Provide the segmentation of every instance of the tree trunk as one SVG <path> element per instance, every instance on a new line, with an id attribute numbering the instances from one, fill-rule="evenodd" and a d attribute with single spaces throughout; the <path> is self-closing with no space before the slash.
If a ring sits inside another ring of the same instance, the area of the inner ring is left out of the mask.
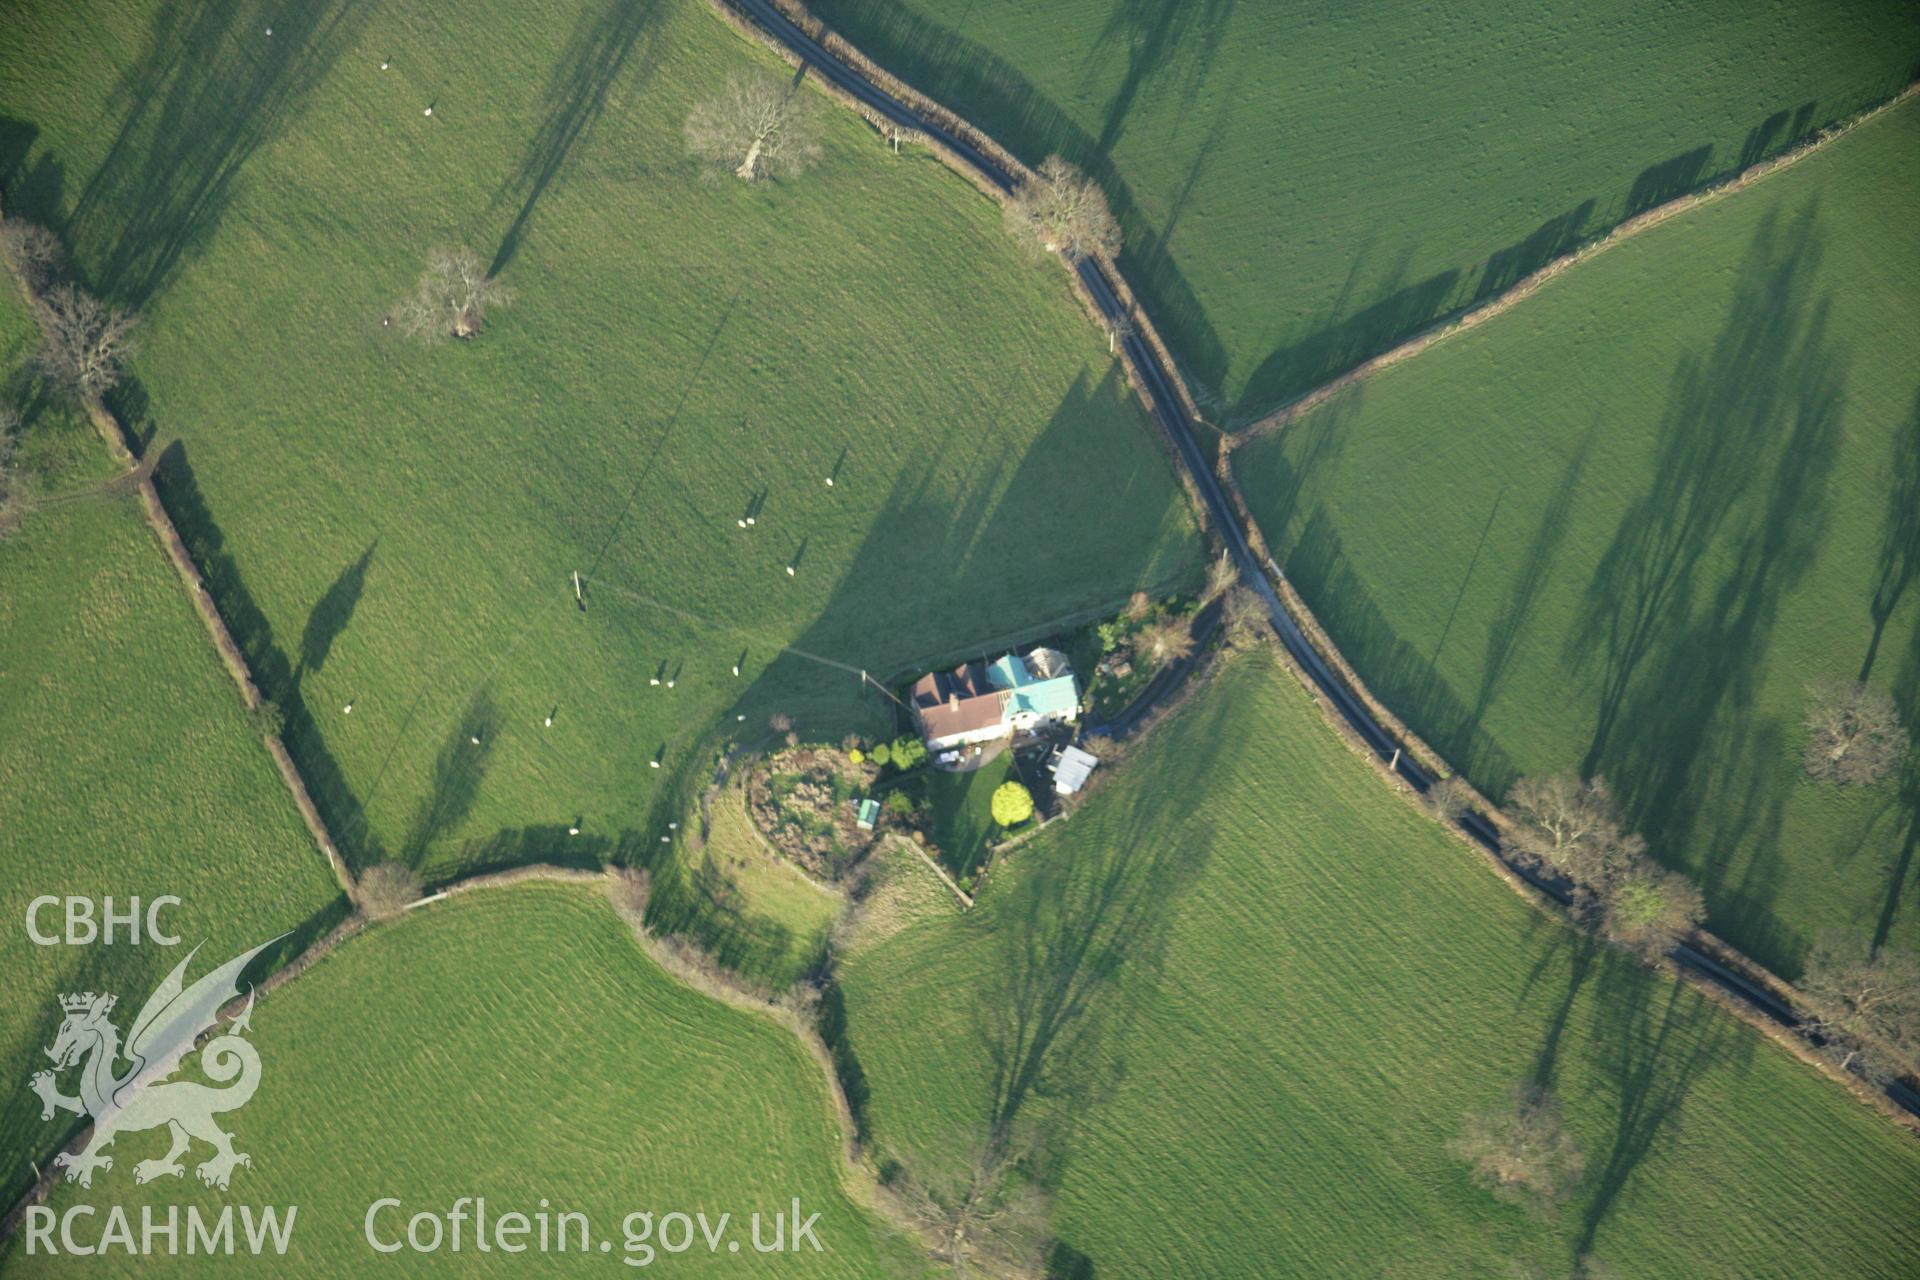
<path id="1" fill-rule="evenodd" d="M 764 144 L 764 138 L 755 138 L 742 162 L 735 170 L 736 176 L 744 180 L 750 181 L 756 176 L 759 160 Z"/>

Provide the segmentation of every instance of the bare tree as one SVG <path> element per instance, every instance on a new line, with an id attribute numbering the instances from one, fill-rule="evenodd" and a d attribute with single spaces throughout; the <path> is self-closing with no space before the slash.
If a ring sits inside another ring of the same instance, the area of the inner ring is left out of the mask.
<path id="1" fill-rule="evenodd" d="M 383 920 L 397 916 L 422 896 L 423 882 L 418 872 L 402 863 L 387 860 L 369 868 L 359 876 L 356 886 L 356 901 L 362 913 L 371 920 Z"/>
<path id="2" fill-rule="evenodd" d="M 1209 565 L 1206 583 L 1202 593 L 1202 601 L 1210 601 L 1223 595 L 1240 581 L 1238 569 L 1229 553 L 1224 551 Z"/>
<path id="3" fill-rule="evenodd" d="M 1521 778 L 1513 787 L 1506 802 L 1516 821 L 1514 841 L 1523 852 L 1596 891 L 1641 860 L 1645 851 L 1644 839 L 1624 830 L 1610 791 L 1601 777 L 1584 782 L 1570 771 L 1543 777 Z"/>
<path id="4" fill-rule="evenodd" d="M 728 172 L 745 181 L 796 174 L 819 158 L 818 121 L 810 100 L 801 96 L 798 87 L 770 74 L 758 72 L 731 76 L 720 95 L 696 106 L 685 120 L 685 141 L 688 152 L 716 173 Z"/>
<path id="5" fill-rule="evenodd" d="M 1268 615 L 1264 604 L 1254 592 L 1242 583 L 1229 589 L 1224 598 L 1223 615 L 1227 642 L 1234 650 L 1243 651 L 1251 649 L 1264 642 L 1271 633 L 1268 627 Z"/>
<path id="6" fill-rule="evenodd" d="M 1449 1144 L 1449 1153 L 1472 1167 L 1476 1179 L 1505 1199 L 1547 1208 L 1564 1200 L 1578 1183 L 1586 1164 L 1577 1141 L 1566 1131 L 1558 1104 L 1548 1092 L 1528 1084 L 1514 1089 L 1505 1103 L 1464 1117 L 1460 1135 Z"/>
<path id="7" fill-rule="evenodd" d="M 1123 237 L 1100 188 L 1078 168 L 1056 155 L 1044 161 L 1033 177 L 1017 188 L 1004 205 L 1006 222 L 1015 238 L 1032 253 L 1058 252 L 1075 261 L 1092 255 L 1116 256 L 1120 250 Z"/>
<path id="8" fill-rule="evenodd" d="M 1025 1175 L 1005 1145 L 982 1141 L 964 1146 L 941 1162 L 908 1170 L 895 1189 L 906 1213 L 928 1241 L 934 1259 L 949 1264 L 957 1277 L 1039 1278 L 1051 1239 L 1048 1200 L 1043 1190 Z"/>
<path id="9" fill-rule="evenodd" d="M 35 359 L 44 373 L 54 382 L 85 398 L 105 394 L 119 382 L 135 349 L 136 320 L 128 311 L 106 305 L 74 285 L 59 285 L 42 295 L 35 308 L 42 341 Z"/>
<path id="10" fill-rule="evenodd" d="M 1105 325 L 1109 342 L 1109 355 L 1116 354 L 1125 341 L 1136 334 L 1138 330 L 1130 315 L 1123 312 L 1108 319 Z"/>
<path id="11" fill-rule="evenodd" d="M 1883 779 L 1901 767 L 1909 748 L 1909 737 L 1894 701 L 1888 694 L 1863 683 L 1831 682 L 1814 687 L 1806 720 L 1810 735 L 1802 758 L 1806 774 L 1813 779 L 1844 784 L 1871 784 Z"/>
<path id="12" fill-rule="evenodd" d="M 1423 798 L 1428 809 L 1438 821 L 1448 825 L 1455 822 L 1471 807 L 1472 795 L 1470 787 L 1458 776 L 1448 776 L 1437 781 L 1428 789 Z"/>
<path id="13" fill-rule="evenodd" d="M 30 291 L 37 294 L 49 286 L 65 266 L 65 250 L 58 237 L 45 228 L 18 218 L 0 219 L 0 250 L 22 276 Z"/>
<path id="14" fill-rule="evenodd" d="M 430 344 L 451 337 L 467 340 L 479 332 L 489 311 L 512 303 L 512 290 L 487 273 L 480 259 L 470 248 L 434 249 L 413 295 L 402 301 L 397 309 L 403 331 Z"/>
<path id="15" fill-rule="evenodd" d="M 1186 657 L 1192 652 L 1194 643 L 1190 628 L 1184 618 L 1165 617 L 1145 626 L 1133 637 L 1132 646 L 1136 656 L 1157 666 L 1171 663 Z"/>
<path id="16" fill-rule="evenodd" d="M 1704 899 L 1698 887 L 1684 875 L 1643 862 L 1615 877 L 1600 893 L 1604 913 L 1602 927 L 1608 939 L 1649 960 L 1667 954 L 1704 916 Z"/>
<path id="17" fill-rule="evenodd" d="M 1842 931 L 1822 932 L 1808 961 L 1800 988 L 1808 1001 L 1814 1025 L 1843 1051 L 1843 1067 L 1863 1056 L 1870 1071 L 1883 1075 L 1920 1071 L 1920 958 L 1909 952 L 1883 947 L 1876 952 L 1860 934 Z"/>

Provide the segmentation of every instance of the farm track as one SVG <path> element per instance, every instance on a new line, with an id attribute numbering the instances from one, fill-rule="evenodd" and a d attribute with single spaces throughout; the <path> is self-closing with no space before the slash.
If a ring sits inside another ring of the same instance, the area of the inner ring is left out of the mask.
<path id="1" fill-rule="evenodd" d="M 1415 758 L 1427 749 L 1389 727 L 1370 709 L 1371 697 L 1336 671 L 1337 658 L 1322 653 L 1278 592 L 1250 543 L 1243 521 L 1194 437 L 1191 404 L 1157 341 L 1150 341 L 1151 325 L 1135 325 L 1120 344 L 1130 375 L 1152 418 L 1166 436 L 1185 479 L 1225 545 L 1242 581 L 1259 597 L 1287 657 L 1347 733 L 1416 793 L 1424 794 L 1441 776 Z M 856 109 L 921 134 L 965 176 L 994 193 L 1009 193 L 1023 176 L 997 157 L 1010 155 L 998 145 L 978 145 L 987 135 L 936 104 L 913 105 L 827 46 L 844 42 L 821 27 L 810 33 L 771 0 L 713 0 L 716 6 L 745 18 L 788 54 L 823 79 Z M 1778 986 L 1747 975 L 1765 971 L 1718 940 L 1704 937 L 1675 947 L 1669 957 L 1679 969 L 1721 994 L 1759 1025 L 1786 1031 L 1816 1048 L 1821 1042 Z M 1457 820 L 1461 831 L 1494 858 L 1509 875 L 1564 906 L 1573 900 L 1572 883 L 1527 864 L 1504 848 L 1494 820 L 1470 809 Z M 1069 265 L 1086 297 L 1108 329 L 1134 312 L 1125 280 L 1111 262 L 1091 257 Z M 1920 1092 L 1897 1080 L 1884 1088 L 1886 1099 L 1909 1115 L 1920 1117 Z M 1658 222 L 1709 197 L 1694 193 L 1644 215 Z M 1516 286 L 1521 299 L 1575 259 L 1564 259 Z M 1851 123 L 1774 162 L 1773 172 L 1852 127 Z M 1454 328 L 1444 328 L 1402 345 L 1424 350 Z M 1315 391 L 1280 412 L 1289 415 L 1324 396 Z M 1919 91 L 1914 85 L 1876 113 Z M 1739 190 L 1745 180 L 1735 180 L 1725 190 Z"/>

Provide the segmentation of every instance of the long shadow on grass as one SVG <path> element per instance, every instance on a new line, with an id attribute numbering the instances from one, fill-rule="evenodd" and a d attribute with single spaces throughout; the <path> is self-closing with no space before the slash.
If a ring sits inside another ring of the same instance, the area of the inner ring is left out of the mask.
<path id="1" fill-rule="evenodd" d="M 418 869 L 426 863 L 432 845 L 443 835 L 458 828 L 472 811 L 496 744 L 501 717 L 487 689 L 476 690 L 437 752 L 427 794 L 420 800 L 399 853 L 401 860 Z"/>
<path id="2" fill-rule="evenodd" d="M 296 683 L 307 673 L 322 670 L 334 644 L 350 622 L 364 591 L 366 576 L 378 544 L 377 536 L 361 556 L 344 568 L 311 610 L 302 633 L 297 665 L 293 678 Z"/>
<path id="3" fill-rule="evenodd" d="M 1899 837 L 1900 845 L 1886 871 L 1886 885 L 1871 941 L 1876 950 L 1888 942 L 1908 882 L 1913 873 L 1916 851 L 1920 846 L 1920 753 L 1909 752 L 1896 783 L 1897 792 L 1893 803 L 1905 830 Z M 1895 683 L 1894 694 L 1910 736 L 1920 740 L 1920 629 L 1916 629 L 1900 674 Z"/>
<path id="4" fill-rule="evenodd" d="M 1751 1038 L 1733 1021 L 1679 980 L 1658 978 L 1636 961 L 1608 951 L 1602 959 L 1594 1004 L 1594 1066 L 1610 1087 L 1614 1104 L 1612 1136 L 1603 1150 L 1589 1149 L 1586 1200 L 1572 1254 L 1577 1259 L 1590 1253 L 1598 1232 L 1639 1167 L 1678 1126 L 1685 1101 L 1702 1071 L 1712 1065 L 1743 1069 L 1751 1055 Z"/>
<path id="5" fill-rule="evenodd" d="M 1916 393 L 1914 408 L 1894 443 L 1889 473 L 1891 477 L 1874 593 L 1868 606 L 1873 626 L 1872 635 L 1857 678 L 1865 682 L 1873 669 L 1887 624 L 1920 570 L 1920 393 Z"/>
<path id="6" fill-rule="evenodd" d="M 1829 502 L 1826 482 L 1839 447 L 1846 359 L 1826 334 L 1828 300 L 1814 296 L 1820 259 L 1817 208 L 1811 204 L 1784 224 L 1772 215 L 1761 224 L 1742 266 L 1741 283 L 1726 325 L 1707 352 L 1683 356 L 1676 368 L 1648 489 L 1628 508 L 1595 572 L 1566 652 L 1571 667 L 1599 672 L 1595 725 L 1582 772 L 1612 777 L 1630 818 L 1662 857 L 1688 857 L 1707 886 L 1715 922 L 1774 964 L 1786 940 L 1767 934 L 1781 786 L 1755 748 L 1777 747 L 1785 728 L 1754 718 L 1751 712 L 1782 598 L 1812 567 L 1824 530 Z M 1731 860 L 1750 855 L 1737 914 L 1724 897 Z"/>
<path id="7" fill-rule="evenodd" d="M 1120 0 L 1089 51 L 1089 62 L 1099 57 L 1109 46 L 1118 45 L 1125 49 L 1126 70 L 1103 111 L 1103 124 L 1095 145 L 1100 154 L 1108 154 L 1118 140 L 1142 87 L 1174 65 L 1176 57 L 1197 44 L 1197 51 L 1184 69 L 1183 99 L 1189 103 L 1208 74 L 1224 40 L 1238 0 Z"/>
<path id="8" fill-rule="evenodd" d="M 638 46 L 641 51 L 639 71 L 647 71 L 649 34 L 658 25 L 658 0 L 609 0 L 600 9 L 582 13 L 562 58 L 550 75 L 545 92 L 544 117 L 514 172 L 495 195 L 495 204 L 519 196 L 523 200 L 498 247 L 488 274 L 498 274 L 515 256 L 535 208 L 560 171 L 573 148 L 589 134 L 605 108 L 607 98 Z"/>
<path id="9" fill-rule="evenodd" d="M 318 726 L 304 700 L 294 666 L 277 643 L 272 625 L 254 600 L 198 484 L 185 444 L 175 439 L 162 453 L 153 477 L 161 500 L 200 572 L 207 589 L 265 697 L 277 702 L 286 717 L 283 739 L 342 855 L 357 869 L 385 859 L 385 851 L 360 820 L 362 806 L 326 746 Z"/>
<path id="10" fill-rule="evenodd" d="M 224 213 L 240 174 L 253 153 L 283 133 L 344 48 L 350 46 L 365 15 L 351 0 L 309 0 L 292 6 L 275 0 L 174 0 L 155 8 L 143 49 L 109 92 L 109 107 L 121 117 L 106 156 L 80 192 L 64 230 L 86 265 L 99 293 L 137 308 L 158 292 L 179 261 L 202 247 Z"/>

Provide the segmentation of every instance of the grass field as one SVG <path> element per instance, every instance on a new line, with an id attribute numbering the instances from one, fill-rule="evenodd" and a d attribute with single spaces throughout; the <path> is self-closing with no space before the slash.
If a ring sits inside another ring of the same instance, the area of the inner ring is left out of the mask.
<path id="1" fill-rule="evenodd" d="M 1368 382 L 1359 392 L 1235 453 L 1235 474 L 1290 577 L 1376 694 L 1486 790 L 1498 796 L 1517 774 L 1574 765 L 1608 774 L 1659 857 L 1698 876 L 1708 892 L 1712 926 L 1763 961 L 1792 976 L 1819 928 L 1844 926 L 1914 947 L 1920 923 L 1912 908 L 1917 779 L 1849 792 L 1805 782 L 1797 770 L 1810 683 L 1863 676 L 1920 715 L 1920 597 L 1908 590 L 1920 562 L 1912 524 L 1920 443 L 1920 312 L 1920 242 L 1897 233 L 1920 190 L 1920 106 L 1907 104 L 1776 177 L 1607 252 L 1504 315 Z"/>
<path id="2" fill-rule="evenodd" d="M 1920 1192 L 1920 1150 L 1910 1138 L 1689 989 L 1578 939 L 1516 898 L 1469 850 L 1397 798 L 1326 728 L 1314 703 L 1262 653 L 1231 663 L 1074 816 L 1003 861 L 978 908 L 959 918 L 924 920 L 854 954 L 843 966 L 849 1036 L 871 1090 L 868 1115 L 878 1150 L 909 1153 L 981 1131 L 993 1117 L 1046 1136 L 1055 1162 L 1057 1234 L 1103 1280 L 1135 1276 L 1487 1277 L 1522 1259 L 1555 1276 L 1583 1249 L 1635 1279 L 1910 1275 L 1919 1236 L 1910 1210 Z M 1443 1151 L 1463 1117 L 1528 1077 L 1551 1082 L 1587 1155 L 1587 1179 L 1558 1217 L 1540 1218 L 1477 1189 Z"/>
<path id="3" fill-rule="evenodd" d="M 1127 232 L 1123 268 L 1192 380 L 1217 398 L 1210 416 L 1238 424 L 1324 381 L 1447 311 L 1499 290 L 1555 254 L 1640 209 L 1787 144 L 1796 136 L 1898 90 L 1920 70 L 1920 10 L 1897 0 L 1720 0 L 1678 7 L 1648 0 L 1527 14 L 1496 2 L 1329 6 L 1267 0 L 816 0 L 813 9 L 881 63 L 978 124 L 1030 163 L 1059 151 L 1100 177 Z"/>
<path id="4" fill-rule="evenodd" d="M 179 957 L 162 947 L 127 945 L 123 930 L 113 947 L 36 947 L 25 934 L 28 904 L 40 895 L 112 896 L 123 912 L 128 899 L 175 895 L 184 901 L 161 916 L 164 927 L 225 957 L 324 917 L 339 892 L 243 712 L 239 697 L 133 500 L 82 496 L 114 471 L 103 444 L 77 414 L 50 406 L 33 416 L 21 452 L 43 506 L 0 546 L 0 850 L 0 915 L 7 923 L 0 951 L 15 996 L 0 1004 L 0 1077 L 12 1083 L 0 1104 L 0 1195 L 10 1204 L 32 1179 L 26 1160 L 43 1159 L 68 1135 L 59 1124 L 40 1122 L 40 1101 L 23 1086 L 59 1023 L 58 993 L 110 989 L 135 1006 Z M 27 321 L 16 294 L 0 280 L 0 359 L 16 374 Z M 58 907 L 40 915 L 42 931 L 62 931 Z"/>
<path id="5" fill-rule="evenodd" d="M 253 1101 L 231 1119 L 239 1148 L 254 1156 L 227 1194 L 165 1179 L 138 1188 L 120 1163 L 88 1194 L 63 1188 L 52 1203 L 124 1203 L 183 1203 L 213 1214 L 226 1202 L 300 1206 L 292 1247 L 275 1274 L 346 1275 L 378 1266 L 407 1274 L 621 1273 L 623 1217 L 632 1211 L 732 1213 L 736 1239 L 747 1240 L 748 1216 L 800 1200 L 806 1213 L 819 1212 L 820 1254 L 689 1253 L 656 1259 L 675 1274 L 893 1276 L 917 1274 L 914 1257 L 855 1208 L 838 1183 L 839 1143 L 822 1073 L 788 1030 L 675 984 L 648 958 L 593 887 L 526 885 L 453 900 L 353 941 L 259 1007 L 253 1022 L 263 1081 Z M 398 1196 L 406 1215 L 482 1192 L 493 1215 L 540 1205 L 588 1214 L 595 1240 L 612 1239 L 613 1257 L 473 1252 L 380 1257 L 362 1239 L 362 1220 L 374 1199 Z M 152 1273 L 167 1260 L 106 1257 L 64 1261 L 73 1274 Z M 179 1274 L 257 1274 L 267 1262 L 245 1258 L 177 1260 Z M 25 1259 L 17 1236 L 2 1268 L 10 1274 L 64 1274 L 62 1260 Z M 156 1134 L 121 1137 L 122 1160 L 160 1154 Z"/>
<path id="6" fill-rule="evenodd" d="M 1168 464 L 1055 264 L 1027 262 L 1008 245 L 995 208 L 925 155 L 895 156 L 848 113 L 823 108 L 824 161 L 797 182 L 755 187 L 698 181 L 681 145 L 687 110 L 733 73 L 774 64 L 693 0 L 579 4 L 534 14 L 501 2 L 456 9 L 242 2 L 194 11 L 104 0 L 79 9 L 15 14 L 0 61 L 9 203 L 64 230 L 97 289 L 143 307 L 151 329 L 123 410 L 144 429 L 183 441 L 163 466 L 163 491 L 266 687 L 289 708 L 290 746 L 351 858 L 403 857 L 435 876 L 538 857 L 585 864 L 649 849 L 712 767 L 716 730 L 785 713 L 823 739 L 881 719 L 883 704 L 857 682 L 1095 606 L 1113 607 L 1140 583 L 1193 580 L 1200 546 Z M 519 293 L 476 343 L 423 351 L 381 326 L 435 244 L 471 243 Z M 589 610 L 576 612 L 569 575 L 585 575 Z M 735 523 L 757 501 L 753 532 Z"/>

